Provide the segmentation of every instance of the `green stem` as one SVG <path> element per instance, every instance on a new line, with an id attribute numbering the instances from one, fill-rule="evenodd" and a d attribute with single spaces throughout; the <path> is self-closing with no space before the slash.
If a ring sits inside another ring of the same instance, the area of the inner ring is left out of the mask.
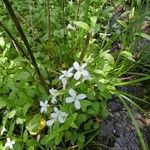
<path id="1" fill-rule="evenodd" d="M 27 50 L 31 59 L 32 63 L 35 68 L 36 71 L 38 75 L 42 85 L 45 89 L 48 94 L 48 90 L 47 85 L 44 78 L 43 77 L 37 64 L 34 56 L 31 49 L 27 39 L 19 22 L 13 9 L 9 1 L 10 0 L 3 0 L 7 9 L 9 13 L 12 18 L 12 20 L 13 20 L 18 31 Z"/>
<path id="2" fill-rule="evenodd" d="M 14 37 L 10 32 L 3 24 L 0 20 L 0 25 L 6 32 L 15 44 L 20 51 L 23 55 L 24 56 L 28 59 L 29 59 L 29 58 L 22 48 L 21 47 Z"/>

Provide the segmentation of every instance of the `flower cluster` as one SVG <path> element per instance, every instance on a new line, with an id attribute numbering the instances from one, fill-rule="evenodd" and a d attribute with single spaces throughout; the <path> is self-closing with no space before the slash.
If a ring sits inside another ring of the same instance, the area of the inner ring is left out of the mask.
<path id="1" fill-rule="evenodd" d="M 85 71 L 85 67 L 88 65 L 85 63 L 80 66 L 78 62 L 74 62 L 73 65 L 73 67 L 70 67 L 68 70 L 62 71 L 61 70 L 62 74 L 59 78 L 62 82 L 63 86 L 63 89 L 65 89 L 69 78 L 73 76 L 75 80 L 79 80 L 82 76 L 83 77 L 83 81 L 85 80 L 89 80 L 90 78 L 89 72 L 86 70 Z M 74 69 L 76 71 L 74 75 L 73 75 L 72 71 L 73 72 Z"/>
<path id="2" fill-rule="evenodd" d="M 73 67 L 71 67 L 67 70 L 61 71 L 62 73 L 59 78 L 62 82 L 63 86 L 63 89 L 65 89 L 68 82 L 68 79 L 72 77 L 77 81 L 78 80 L 82 77 L 83 81 L 85 80 L 89 80 L 90 78 L 89 72 L 86 69 L 85 71 L 85 67 L 88 65 L 85 63 L 81 65 L 80 66 L 78 62 L 74 62 L 73 65 Z M 86 98 L 86 95 L 82 93 L 81 94 L 77 94 L 75 90 L 71 88 L 68 92 L 69 96 L 70 97 L 66 97 L 65 102 L 68 103 L 74 103 L 76 109 L 79 110 L 81 107 L 80 100 L 82 100 Z M 59 123 L 64 123 L 68 115 L 66 112 L 63 112 L 56 107 L 54 107 L 54 111 L 50 116 L 50 120 L 47 121 L 47 126 L 51 126 L 50 127 L 57 121 L 61 122 Z M 57 89 L 52 88 L 50 89 L 49 90 L 49 94 L 50 92 L 52 99 L 51 97 L 51 102 L 52 104 L 56 104 L 57 102 L 57 95 L 58 97 L 60 93 L 59 92 Z M 40 101 L 41 110 L 41 113 L 47 112 L 48 107 L 49 107 L 47 99 L 45 102 Z M 73 75 L 73 70 L 75 70 L 74 73 Z"/>

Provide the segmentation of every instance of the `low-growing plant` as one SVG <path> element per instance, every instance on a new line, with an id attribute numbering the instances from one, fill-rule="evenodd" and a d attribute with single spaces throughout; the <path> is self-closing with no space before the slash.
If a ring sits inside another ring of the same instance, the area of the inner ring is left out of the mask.
<path id="1" fill-rule="evenodd" d="M 96 0 L 83 2 L 79 1 L 44 1 L 39 0 L 36 2 L 28 1 L 18 3 L 14 2 L 13 7 L 17 9 L 16 16 L 23 22 L 22 29 L 28 31 L 25 37 L 25 49 L 21 41 L 22 37 L 15 40 L 13 36 L 18 33 L 12 30 L 12 22 L 5 19 L 9 16 L 5 14 L 6 10 L 0 11 L 2 17 L 0 21 L 4 19 L 4 24 L 0 22 L 2 27 L 7 33 L 13 42 L 13 45 L 4 32 L 0 32 L 0 50 L 3 50 L 0 54 L 0 117 L 2 117 L 0 131 L 0 149 L 14 149 L 18 150 L 29 149 L 84 149 L 93 139 L 98 133 L 100 129 L 100 122 L 108 116 L 109 112 L 107 107 L 107 103 L 114 95 L 118 97 L 124 105 L 132 119 L 144 150 L 147 149 L 144 139 L 134 118 L 134 114 L 128 104 L 130 103 L 144 113 L 144 110 L 135 103 L 132 99 L 144 101 L 130 94 L 120 91 L 118 87 L 134 84 L 146 80 L 150 79 L 149 75 L 143 74 L 140 78 L 130 81 L 125 82 L 122 77 L 128 74 L 132 67 L 133 69 L 137 63 L 133 56 L 134 52 L 134 42 L 138 36 L 149 38 L 147 34 L 141 34 L 139 30 L 134 28 L 134 24 L 136 19 L 135 11 L 140 9 L 141 1 L 135 2 L 134 0 L 131 5 L 131 10 L 124 13 L 122 17 L 129 15 L 128 21 L 118 17 L 115 22 L 111 24 L 115 7 L 121 4 L 125 7 L 126 3 L 121 0 L 117 2 L 108 2 L 105 0 L 100 1 Z M 121 45 L 116 54 L 112 53 L 112 46 L 115 41 L 121 41 Z M 0 2 L 1 7 L 5 5 Z"/>

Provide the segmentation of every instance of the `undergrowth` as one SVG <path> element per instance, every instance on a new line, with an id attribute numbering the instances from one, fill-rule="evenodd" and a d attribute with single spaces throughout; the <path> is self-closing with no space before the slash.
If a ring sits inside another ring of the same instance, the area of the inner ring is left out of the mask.
<path id="1" fill-rule="evenodd" d="M 150 79 L 149 68 L 149 53 L 146 45 L 138 46 L 141 40 L 149 41 L 150 37 L 146 31 L 145 22 L 150 22 L 149 13 L 149 5 L 148 1 L 126 1 L 120 0 L 116 1 L 98 0 L 86 1 L 76 0 L 60 0 L 40 0 L 34 1 L 30 0 L 20 1 L 12 1 L 4 0 L 0 2 L 0 36 L 0 115 L 1 119 L 0 123 L 1 127 L 0 140 L 0 149 L 4 150 L 5 148 L 18 150 L 29 149 L 84 149 L 94 138 L 100 129 L 100 121 L 106 118 L 109 114 L 107 107 L 107 103 L 115 94 L 121 101 L 128 112 L 134 125 L 141 143 L 143 150 L 147 150 L 147 145 L 145 144 L 143 136 L 137 123 L 133 111 L 129 106 L 129 102 L 141 112 L 145 115 L 145 111 L 132 99 L 148 104 L 147 99 L 141 99 L 135 96 L 119 91 L 119 87 L 137 84 Z"/>

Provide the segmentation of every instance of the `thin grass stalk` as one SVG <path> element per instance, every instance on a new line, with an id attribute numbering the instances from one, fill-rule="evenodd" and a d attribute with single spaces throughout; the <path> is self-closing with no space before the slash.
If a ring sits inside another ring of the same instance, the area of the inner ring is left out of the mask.
<path id="1" fill-rule="evenodd" d="M 144 138 L 141 132 L 137 122 L 135 119 L 134 113 L 133 112 L 126 102 L 126 100 L 124 100 L 124 98 L 120 95 L 118 96 L 121 101 L 125 107 L 128 112 L 131 119 L 135 127 L 135 129 L 137 133 L 141 143 L 143 150 L 148 150 L 147 147 L 147 146 L 144 141 Z"/>
<path id="2" fill-rule="evenodd" d="M 34 67 L 39 77 L 40 81 L 42 85 L 48 94 L 48 90 L 47 85 L 43 77 L 37 64 L 34 56 L 31 49 L 27 39 L 21 26 L 12 7 L 11 6 L 10 2 L 8 1 L 10 0 L 3 0 L 4 3 L 9 13 L 12 18 L 12 20 L 13 20 L 18 31 L 22 40 L 23 41 L 26 48 L 29 54 L 30 58 L 32 62 L 32 64 Z"/>

